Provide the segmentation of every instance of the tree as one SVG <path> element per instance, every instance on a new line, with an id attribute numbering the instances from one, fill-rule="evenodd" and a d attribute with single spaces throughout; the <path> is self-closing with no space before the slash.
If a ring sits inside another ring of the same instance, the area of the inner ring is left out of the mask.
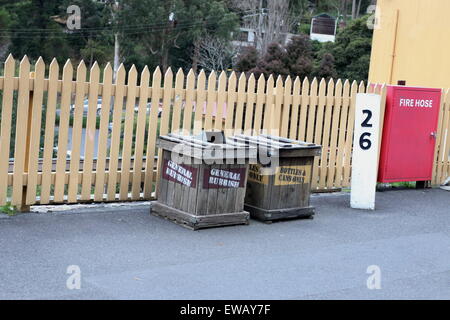
<path id="1" fill-rule="evenodd" d="M 229 41 L 209 35 L 207 35 L 198 42 L 199 50 L 198 65 L 204 69 L 208 71 L 220 71 L 228 69 L 232 63 L 232 58 L 235 54 L 234 50 Z"/>
<path id="2" fill-rule="evenodd" d="M 337 73 L 335 67 L 335 61 L 334 56 L 330 53 L 325 53 L 322 58 L 320 64 L 315 72 L 315 75 L 320 78 L 325 78 L 328 80 L 331 78 L 337 78 Z"/>
<path id="3" fill-rule="evenodd" d="M 181 60 L 188 60 L 186 56 L 190 56 L 193 67 L 197 65 L 199 56 L 198 41 L 208 34 L 213 34 L 220 38 L 227 39 L 237 26 L 237 17 L 227 9 L 221 1 L 217 0 L 172 0 L 168 1 L 152 0 L 123 0 L 120 13 L 121 39 L 126 64 L 133 63 L 140 65 L 149 64 L 153 67 L 159 64 L 164 71 L 169 65 L 176 67 L 181 67 L 176 63 Z M 176 60 L 172 59 L 173 51 L 178 51 Z M 135 27 L 126 27 L 132 20 Z M 183 53 L 186 57 L 180 58 Z"/>
<path id="4" fill-rule="evenodd" d="M 285 76 L 289 74 L 289 69 L 286 65 L 286 51 L 279 43 L 273 43 L 269 45 L 266 53 L 263 57 L 258 63 L 256 68 L 250 70 L 251 73 L 255 73 L 258 77 L 261 73 L 268 77 L 272 74 L 276 76 L 279 75 Z"/>
<path id="5" fill-rule="evenodd" d="M 243 48 L 237 58 L 236 64 L 235 65 L 235 69 L 240 72 L 247 72 L 252 69 L 256 68 L 258 61 L 259 57 L 258 52 L 255 47 L 252 46 Z"/>
<path id="6" fill-rule="evenodd" d="M 366 23 L 368 17 L 362 17 L 352 21 L 347 27 L 337 34 L 336 41 L 328 50 L 335 58 L 336 71 L 340 77 L 359 81 L 362 80 L 367 80 L 370 61 L 371 49 L 373 30 L 368 29 Z"/>
<path id="7" fill-rule="evenodd" d="M 313 69 L 313 62 L 311 46 L 311 42 L 308 36 L 304 35 L 300 35 L 293 37 L 286 47 L 287 57 L 287 66 L 289 70 L 292 77 L 297 76 L 307 77 L 310 76 Z"/>

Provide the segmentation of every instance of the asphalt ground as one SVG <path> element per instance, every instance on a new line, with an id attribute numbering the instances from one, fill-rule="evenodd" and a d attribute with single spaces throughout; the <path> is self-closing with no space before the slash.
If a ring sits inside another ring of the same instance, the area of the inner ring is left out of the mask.
<path id="1" fill-rule="evenodd" d="M 349 209 L 349 194 L 314 195 L 311 200 L 317 211 L 314 219 L 296 220 L 266 224 L 252 220 L 249 226 L 236 226 L 192 231 L 158 217 L 149 214 L 149 203 L 114 206 L 73 207 L 69 210 L 40 213 L 25 213 L 10 217 L 0 213 L 0 299 L 450 299 L 450 192 L 438 189 L 377 192 L 377 209 L 373 212 Z M 79 279 L 80 289 L 68 289 L 76 283 L 74 275 Z"/>

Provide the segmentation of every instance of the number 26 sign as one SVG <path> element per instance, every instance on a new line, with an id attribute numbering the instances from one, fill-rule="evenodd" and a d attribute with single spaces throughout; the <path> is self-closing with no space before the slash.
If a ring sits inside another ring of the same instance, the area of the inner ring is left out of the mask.
<path id="1" fill-rule="evenodd" d="M 352 160 L 351 197 L 351 207 L 357 209 L 366 209 L 375 210 L 375 198 L 378 163 L 378 153 L 380 126 L 379 128 L 381 101 L 381 96 L 376 94 L 357 94 L 355 106 L 355 119 L 354 140 Z"/>

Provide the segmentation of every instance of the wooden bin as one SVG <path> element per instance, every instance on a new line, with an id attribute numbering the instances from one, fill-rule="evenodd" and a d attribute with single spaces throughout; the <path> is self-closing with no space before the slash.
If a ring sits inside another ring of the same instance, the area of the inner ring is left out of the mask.
<path id="1" fill-rule="evenodd" d="M 157 200 L 151 203 L 151 213 L 166 218 L 191 229 L 241 224 L 248 224 L 249 213 L 244 210 L 244 200 L 248 169 L 249 157 L 256 159 L 256 148 L 235 142 L 227 143 L 221 132 L 220 143 L 207 142 L 218 135 L 204 134 L 199 138 L 174 134 L 162 136 L 158 139 L 158 145 L 163 151 L 157 190 Z"/>
<path id="2" fill-rule="evenodd" d="M 238 135 L 231 138 L 235 141 L 258 147 L 258 164 L 250 165 L 245 200 L 245 210 L 249 211 L 252 218 L 264 221 L 269 221 L 294 218 L 311 217 L 316 211 L 310 204 L 310 192 L 314 157 L 321 155 L 321 146 L 309 143 L 268 135 L 252 136 Z M 261 155 L 269 155 L 271 163 L 264 162 L 266 166 L 262 165 Z"/>

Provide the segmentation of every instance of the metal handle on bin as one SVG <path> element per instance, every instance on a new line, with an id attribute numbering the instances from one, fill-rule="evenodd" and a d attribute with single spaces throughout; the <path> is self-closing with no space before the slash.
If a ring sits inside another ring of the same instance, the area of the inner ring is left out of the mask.
<path id="1" fill-rule="evenodd" d="M 435 140 L 437 135 L 437 134 L 435 131 L 431 132 L 430 136 L 431 135 Z"/>

